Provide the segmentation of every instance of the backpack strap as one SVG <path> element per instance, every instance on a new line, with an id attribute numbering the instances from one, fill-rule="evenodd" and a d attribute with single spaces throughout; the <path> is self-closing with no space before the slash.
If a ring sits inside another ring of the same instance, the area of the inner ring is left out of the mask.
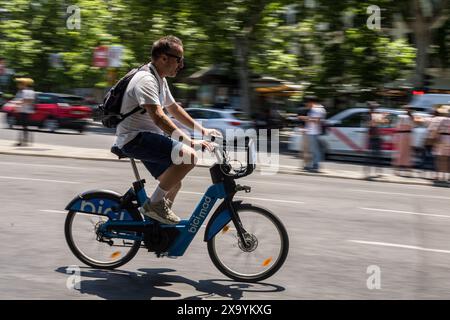
<path id="1" fill-rule="evenodd" d="M 158 91 L 159 96 L 161 94 L 161 90 L 157 75 L 156 74 L 154 70 L 150 67 L 149 68 L 148 64 L 145 64 L 138 69 L 140 70 L 147 71 L 152 73 L 155 77 L 157 81 Z"/>
<path id="2" fill-rule="evenodd" d="M 136 107 L 131 111 L 125 114 L 121 115 L 121 120 L 123 120 L 129 116 L 130 116 L 135 113 L 141 109 L 143 109 L 139 106 Z M 144 112 L 141 114 L 145 113 L 145 110 L 141 110 Z"/>
<path id="3" fill-rule="evenodd" d="M 152 68 L 147 65 L 149 64 L 145 64 L 141 66 L 140 66 L 138 71 L 147 71 L 152 73 L 155 77 L 157 81 L 158 91 L 158 95 L 162 94 L 161 93 L 161 90 L 158 79 L 156 75 L 156 74 Z M 141 114 L 145 114 L 146 110 L 141 107 L 142 106 L 138 106 L 129 112 L 125 114 L 121 115 L 121 121 L 142 109 Z"/>

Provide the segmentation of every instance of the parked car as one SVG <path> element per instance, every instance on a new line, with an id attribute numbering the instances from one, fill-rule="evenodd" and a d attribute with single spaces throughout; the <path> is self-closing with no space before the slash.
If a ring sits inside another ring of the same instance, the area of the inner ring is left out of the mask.
<path id="1" fill-rule="evenodd" d="M 37 92 L 34 107 L 34 112 L 29 116 L 28 125 L 46 129 L 53 132 L 61 128 L 65 128 L 74 129 L 80 132 L 84 131 L 89 119 L 92 115 L 92 109 L 86 105 L 83 98 L 78 96 L 65 94 Z M 18 122 L 19 110 L 15 98 L 4 105 L 3 110 L 6 114 L 6 120 L 10 128 L 15 126 Z"/>
<path id="2" fill-rule="evenodd" d="M 414 94 L 410 103 L 409 104 L 412 110 L 420 111 L 421 112 L 432 113 L 434 105 L 445 105 L 450 104 L 450 94 Z"/>
<path id="3" fill-rule="evenodd" d="M 222 133 L 227 142 L 234 142 L 234 141 L 244 137 L 241 130 L 235 132 L 238 133 L 235 137 L 232 135 L 227 135 L 228 130 L 241 129 L 245 130 L 247 129 L 254 128 L 253 122 L 247 117 L 245 113 L 231 109 L 219 109 L 197 108 L 186 108 L 185 111 L 195 120 L 201 123 L 203 127 L 216 129 Z M 193 137 L 196 138 L 201 138 L 201 133 L 195 133 L 177 121 L 174 121 L 178 126 Z"/>
<path id="4" fill-rule="evenodd" d="M 366 124 L 369 110 L 366 108 L 352 108 L 343 111 L 326 120 L 327 129 L 325 134 L 320 136 L 319 140 L 324 148 L 325 155 L 341 155 L 364 156 L 367 149 L 367 129 Z M 405 112 L 401 110 L 380 108 L 376 111 L 386 114 L 388 120 L 386 124 L 380 127 L 380 133 L 383 139 L 382 148 L 382 153 L 385 158 L 391 158 L 395 148 L 393 140 L 398 115 Z M 418 152 L 422 151 L 427 131 L 425 124 L 414 127 L 412 145 Z M 290 138 L 288 145 L 288 149 L 292 151 L 301 151 L 302 145 L 302 137 L 300 129 L 296 128 Z M 426 118 L 431 116 L 425 113 L 416 113 L 413 115 Z"/>

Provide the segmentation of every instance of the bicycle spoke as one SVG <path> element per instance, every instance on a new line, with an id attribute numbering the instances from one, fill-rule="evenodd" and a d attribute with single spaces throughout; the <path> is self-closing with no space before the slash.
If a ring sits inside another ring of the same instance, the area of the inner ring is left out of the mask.
<path id="1" fill-rule="evenodd" d="M 261 209 L 247 206 L 248 210 L 242 209 L 237 211 L 246 232 L 244 236 L 246 241 L 245 247 L 236 232 L 230 233 L 230 228 L 224 228 L 211 242 L 210 255 L 216 265 L 225 274 L 232 278 L 242 280 L 263 279 L 276 272 L 283 263 L 287 254 L 287 250 L 283 250 L 284 246 L 282 235 L 285 231 L 281 225 L 275 223 L 270 217 L 270 213 Z M 233 237 L 228 236 L 232 233 Z"/>
<path id="2" fill-rule="evenodd" d="M 113 242 L 112 246 L 107 242 L 102 242 L 98 240 L 97 231 L 98 227 L 103 223 L 107 222 L 108 218 L 104 216 L 99 216 L 91 214 L 79 213 L 75 213 L 72 222 L 72 234 L 77 236 L 73 240 L 73 241 L 80 255 L 89 261 L 96 265 L 109 265 L 120 262 L 131 250 L 136 251 L 140 246 L 134 249 L 135 245 L 134 241 L 129 246 L 120 245 L 120 249 L 116 246 L 114 244 L 114 239 L 109 240 Z"/>

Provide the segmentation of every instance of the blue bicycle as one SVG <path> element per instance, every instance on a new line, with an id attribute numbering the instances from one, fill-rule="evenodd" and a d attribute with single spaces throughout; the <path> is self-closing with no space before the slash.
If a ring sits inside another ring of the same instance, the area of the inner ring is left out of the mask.
<path id="1" fill-rule="evenodd" d="M 148 199 L 144 188 L 145 180 L 141 179 L 134 159 L 130 159 L 136 179 L 132 187 L 124 195 L 108 190 L 95 190 L 84 192 L 73 199 L 67 206 L 68 213 L 65 223 L 65 238 L 72 252 L 80 261 L 94 268 L 113 269 L 123 265 L 131 260 L 137 253 L 140 248 L 144 248 L 160 257 L 178 257 L 183 255 L 211 211 L 217 200 L 223 199 L 209 220 L 204 235 L 210 257 L 215 266 L 225 275 L 237 281 L 254 282 L 263 280 L 273 275 L 283 264 L 288 254 L 289 242 L 286 230 L 281 221 L 272 213 L 265 209 L 233 200 L 236 193 L 240 191 L 250 192 L 250 187 L 236 184 L 234 180 L 250 175 L 255 169 L 255 150 L 253 140 L 246 144 L 247 165 L 234 170 L 225 147 L 217 145 L 214 152 L 218 160 L 210 169 L 213 184 L 208 188 L 189 219 L 180 221 L 177 225 L 167 225 L 141 215 L 137 209 Z M 111 151 L 121 158 L 127 157 L 114 147 Z"/>

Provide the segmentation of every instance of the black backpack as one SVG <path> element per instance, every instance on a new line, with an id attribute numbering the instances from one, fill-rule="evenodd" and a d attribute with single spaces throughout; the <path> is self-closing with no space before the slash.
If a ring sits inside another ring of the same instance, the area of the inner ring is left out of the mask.
<path id="1" fill-rule="evenodd" d="M 129 116 L 130 116 L 140 110 L 144 113 L 146 112 L 140 106 L 136 106 L 134 109 L 127 113 L 123 114 L 120 113 L 122 103 L 125 92 L 129 83 L 134 76 L 138 71 L 146 71 L 150 72 L 156 76 L 153 70 L 146 64 L 139 67 L 135 68 L 130 71 L 115 84 L 108 92 L 105 96 L 103 102 L 94 113 L 93 119 L 97 121 L 101 121 L 104 126 L 108 128 L 116 128 L 119 123 Z"/>

